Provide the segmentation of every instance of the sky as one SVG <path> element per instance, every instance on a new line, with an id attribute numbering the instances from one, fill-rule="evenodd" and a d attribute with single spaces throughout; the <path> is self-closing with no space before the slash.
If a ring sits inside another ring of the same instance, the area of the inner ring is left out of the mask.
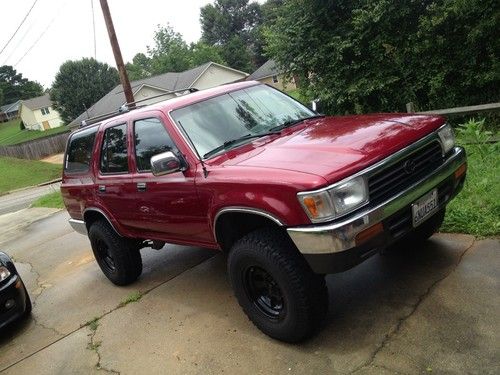
<path id="1" fill-rule="evenodd" d="M 26 20 L 6 49 L 0 55 L 0 65 L 11 65 L 26 78 L 37 81 L 46 88 L 50 87 L 61 64 L 68 60 L 75 60 L 85 57 L 94 57 L 94 43 L 91 0 L 38 0 Z M 201 35 L 199 19 L 200 7 L 212 2 L 208 0 L 108 0 L 108 2 L 124 61 L 131 61 L 135 53 L 146 52 L 146 46 L 152 44 L 154 32 L 157 26 L 169 23 L 175 31 L 181 33 L 188 43 L 197 41 Z M 0 51 L 10 38 L 35 0 L 2 0 L 2 20 L 0 24 Z M 96 58 L 114 67 L 115 63 L 104 22 L 99 0 L 93 0 L 96 29 Z"/>

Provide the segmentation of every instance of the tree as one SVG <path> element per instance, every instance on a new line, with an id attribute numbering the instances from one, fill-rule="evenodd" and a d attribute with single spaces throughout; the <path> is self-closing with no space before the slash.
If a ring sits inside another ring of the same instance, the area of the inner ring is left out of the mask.
<path id="1" fill-rule="evenodd" d="M 17 72 L 12 66 L 5 65 L 0 67 L 0 89 L 3 93 L 3 102 L 8 104 L 23 99 L 27 99 L 42 95 L 43 95 L 43 87 L 37 82 L 28 80 L 27 78 L 23 78 L 22 74 Z"/>
<path id="2" fill-rule="evenodd" d="M 226 63 L 221 54 L 222 52 L 220 46 L 214 46 L 206 44 L 200 41 L 199 42 L 191 44 L 190 49 L 190 54 L 189 59 L 190 63 L 190 67 L 195 67 L 211 61 L 217 63 L 222 64 Z"/>
<path id="3" fill-rule="evenodd" d="M 152 71 L 151 64 L 152 64 L 151 59 L 142 53 L 137 53 L 133 58 L 132 63 L 126 63 L 126 69 L 130 80 L 136 80 L 146 78 L 152 75 Z"/>
<path id="4" fill-rule="evenodd" d="M 428 109 L 498 101 L 500 43 L 497 34 L 500 20 L 497 0 L 430 0 L 416 1 L 384 0 L 362 1 L 340 0 L 333 2 L 318 0 L 289 0 L 277 9 L 278 16 L 265 28 L 266 52 L 276 60 L 283 70 L 302 78 L 303 90 L 315 97 L 321 97 L 329 112 L 346 113 L 404 110 L 406 101 L 414 101 L 420 109 Z"/>
<path id="5" fill-rule="evenodd" d="M 4 96 L 3 91 L 0 87 L 0 105 L 1 107 L 4 103 Z"/>
<path id="6" fill-rule="evenodd" d="M 261 34 L 257 30 L 262 20 L 261 8 L 258 3 L 249 3 L 249 0 L 216 0 L 214 4 L 208 4 L 201 8 L 200 16 L 200 20 L 202 28 L 202 41 L 208 44 L 221 47 L 221 54 L 226 61 L 231 67 L 242 70 L 251 71 L 257 65 L 265 59 L 261 56 L 262 48 Z M 244 55 L 239 57 L 230 55 L 234 52 L 236 46 L 241 47 L 240 52 Z"/>
<path id="7" fill-rule="evenodd" d="M 147 49 L 149 55 L 151 59 L 151 70 L 153 74 L 161 74 L 167 72 L 180 72 L 190 68 L 189 47 L 182 37 L 182 35 L 174 31 L 171 26 L 168 25 L 164 27 L 158 26 L 154 36 L 154 44 L 152 47 L 148 46 Z"/>
<path id="8" fill-rule="evenodd" d="M 117 70 L 104 63 L 99 62 L 92 58 L 84 58 L 77 61 L 68 61 L 62 64 L 59 71 L 56 75 L 54 83 L 50 92 L 51 99 L 54 103 L 55 108 L 60 112 L 64 121 L 69 122 L 71 121 L 100 99 L 119 83 L 119 78 Z"/>

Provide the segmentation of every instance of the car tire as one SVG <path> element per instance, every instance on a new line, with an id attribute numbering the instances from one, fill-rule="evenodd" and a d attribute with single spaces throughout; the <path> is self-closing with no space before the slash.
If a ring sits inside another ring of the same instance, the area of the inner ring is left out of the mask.
<path id="1" fill-rule="evenodd" d="M 313 335 L 321 325 L 327 312 L 328 306 L 328 293 L 324 276 L 313 273 L 306 261 L 300 254 L 286 233 L 278 229 L 270 228 L 264 228 L 251 233 L 242 238 L 234 244 L 229 254 L 228 261 L 228 273 L 234 293 L 241 307 L 253 324 L 263 332 L 273 338 L 283 341 L 293 343 L 302 341 Z"/>
<path id="2" fill-rule="evenodd" d="M 102 221 L 97 221 L 90 226 L 89 233 L 89 237 L 95 258 L 105 276 L 116 285 L 122 286 L 127 285 L 133 282 L 139 277 L 142 272 L 142 258 L 136 241 L 122 237 L 106 222 Z"/>

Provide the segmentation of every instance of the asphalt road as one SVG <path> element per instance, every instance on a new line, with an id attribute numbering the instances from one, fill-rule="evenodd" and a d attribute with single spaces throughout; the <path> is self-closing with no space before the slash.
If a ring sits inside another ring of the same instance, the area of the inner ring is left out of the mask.
<path id="1" fill-rule="evenodd" d="M 60 183 L 53 183 L 55 184 L 44 185 L 46 186 L 33 187 L 21 190 L 16 191 L 11 193 L 0 196 L 0 215 L 3 215 L 7 213 L 15 212 L 22 209 L 27 208 L 38 198 L 46 194 L 59 190 Z"/>
<path id="2" fill-rule="evenodd" d="M 67 212 L 58 212 L 22 228 L 8 229 L 1 226 L 0 247 L 13 256 L 34 301 L 32 317 L 0 333 L 0 372 L 7 374 L 95 374 L 103 371 L 126 374 L 148 373 L 189 374 L 330 374 L 334 373 L 387 374 L 496 374 L 500 373 L 500 247 L 497 239 L 477 240 L 467 235 L 436 235 L 423 248 L 403 250 L 390 256 L 377 255 L 352 270 L 327 277 L 331 303 L 326 325 L 316 337 L 300 345 L 290 345 L 275 341 L 260 333 L 245 317 L 233 296 L 227 280 L 224 258 L 210 250 L 168 245 L 160 251 L 143 249 L 144 272 L 138 282 L 128 287 L 117 287 L 108 282 L 94 261 L 87 238 L 73 232 L 67 224 Z M 9 215 L 9 219 L 21 223 L 29 218 L 46 216 L 49 212 L 30 209 Z M 133 302 L 121 303 L 131 296 Z"/>

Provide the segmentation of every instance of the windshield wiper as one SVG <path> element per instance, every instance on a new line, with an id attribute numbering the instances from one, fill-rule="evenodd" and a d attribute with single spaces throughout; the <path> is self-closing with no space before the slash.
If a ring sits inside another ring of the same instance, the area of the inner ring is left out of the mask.
<path id="1" fill-rule="evenodd" d="M 256 134 L 247 134 L 237 138 L 230 140 L 226 141 L 221 145 L 203 155 L 204 159 L 213 155 L 223 150 L 227 150 L 228 149 L 232 146 L 239 143 L 249 139 L 258 138 L 269 135 L 280 134 L 280 130 L 273 130 L 268 132 Z"/>
<path id="2" fill-rule="evenodd" d="M 293 120 L 288 120 L 281 124 L 270 129 L 272 131 L 278 131 L 292 126 L 307 120 L 318 118 L 322 118 L 326 115 L 322 115 L 318 114 L 319 115 L 313 115 Z"/>

